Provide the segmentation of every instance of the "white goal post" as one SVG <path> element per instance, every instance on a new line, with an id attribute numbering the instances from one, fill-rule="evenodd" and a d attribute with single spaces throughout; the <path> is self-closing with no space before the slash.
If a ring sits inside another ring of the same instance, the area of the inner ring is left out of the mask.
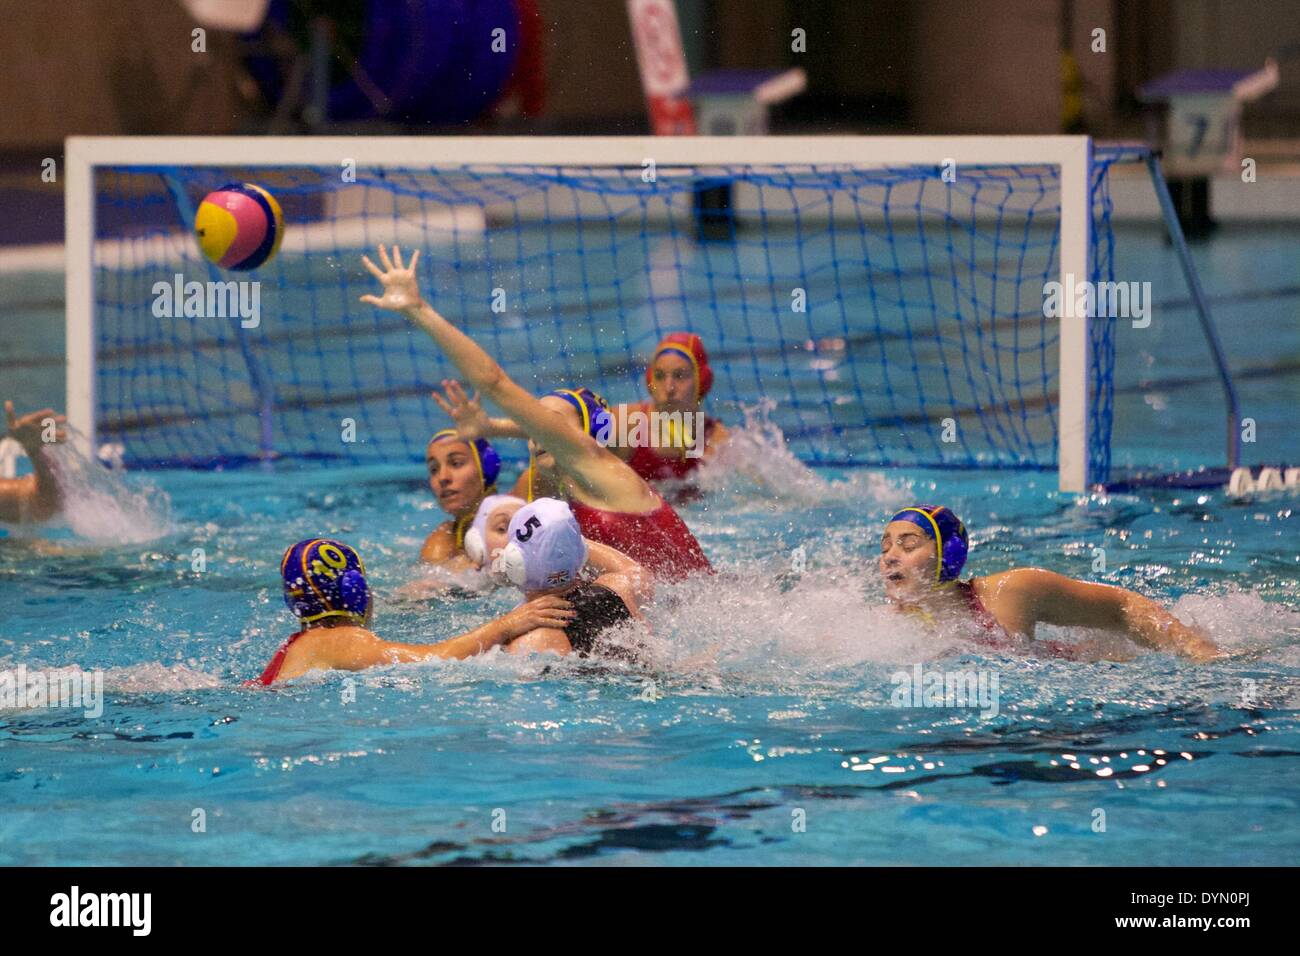
<path id="1" fill-rule="evenodd" d="M 649 159 L 662 168 L 677 166 L 838 166 L 865 169 L 908 166 L 1037 165 L 1059 169 L 1059 261 L 1055 276 L 1063 286 L 1089 278 L 1091 140 L 1085 136 L 1041 136 L 550 137 L 71 137 L 65 145 L 67 415 L 71 424 L 87 438 L 86 454 L 96 448 L 95 181 L 96 167 L 163 166 L 266 167 L 287 166 L 337 167 L 346 158 L 360 168 L 518 165 L 642 168 Z M 1067 296 L 1059 336 L 1059 400 L 1057 409 L 1059 488 L 1067 492 L 1084 492 L 1088 480 L 1089 422 L 1089 318 L 1075 312 Z"/>

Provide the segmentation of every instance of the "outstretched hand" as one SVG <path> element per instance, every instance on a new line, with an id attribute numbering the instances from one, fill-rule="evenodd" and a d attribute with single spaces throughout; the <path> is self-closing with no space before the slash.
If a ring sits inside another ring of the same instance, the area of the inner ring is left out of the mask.
<path id="1" fill-rule="evenodd" d="M 5 409 L 7 428 L 7 435 L 17 441 L 31 457 L 34 451 L 46 444 L 66 441 L 66 431 L 62 426 L 66 425 L 66 416 L 58 414 L 53 408 L 47 408 L 17 417 L 12 400 L 6 400 Z M 51 421 L 54 425 L 51 442 L 45 439 L 50 433 L 46 423 Z"/>
<path id="2" fill-rule="evenodd" d="M 408 313 L 422 305 L 423 301 L 419 291 L 415 270 L 419 255 L 419 250 L 412 252 L 409 265 L 404 265 L 399 246 L 393 245 L 391 258 L 383 245 L 378 245 L 378 255 L 382 269 L 366 256 L 361 259 L 368 270 L 383 286 L 383 296 L 367 294 L 360 297 L 361 302 L 380 308 L 397 312 Z"/>
<path id="3" fill-rule="evenodd" d="M 490 418 L 481 406 L 478 391 L 470 398 L 458 381 L 445 379 L 442 383 L 446 398 L 436 390 L 431 393 L 433 398 L 444 412 L 451 418 L 459 436 L 466 441 L 473 441 L 480 438 L 486 438 L 490 429 Z"/>

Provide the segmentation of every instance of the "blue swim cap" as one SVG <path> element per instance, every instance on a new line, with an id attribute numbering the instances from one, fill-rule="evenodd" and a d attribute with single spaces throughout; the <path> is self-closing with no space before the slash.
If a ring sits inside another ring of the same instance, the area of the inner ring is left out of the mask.
<path id="1" fill-rule="evenodd" d="M 576 389 L 555 389 L 547 394 L 562 398 L 574 406 L 580 413 L 583 430 L 592 437 L 603 444 L 608 440 L 612 432 L 612 420 L 606 401 L 598 394 L 586 387 L 580 387 Z"/>
<path id="2" fill-rule="evenodd" d="M 589 549 L 568 503 L 552 498 L 540 498 L 519 509 L 511 519 L 507 533 L 508 543 L 494 562 L 493 569 L 521 589 L 527 591 L 546 590 L 575 583 L 587 560 Z"/>
<path id="3" fill-rule="evenodd" d="M 963 524 L 951 510 L 944 506 L 918 505 L 900 510 L 889 522 L 904 521 L 913 523 L 922 529 L 926 535 L 936 542 L 937 563 L 936 580 L 942 582 L 955 580 L 962 569 L 966 560 L 969 548 L 967 532 Z"/>
<path id="4" fill-rule="evenodd" d="M 496 481 L 501 469 L 501 460 L 499 454 L 487 440 L 479 438 L 471 442 L 464 440 L 454 428 L 447 428 L 436 433 L 430 441 L 430 444 L 449 438 L 464 442 L 470 447 L 485 490 L 492 487 Z"/>
<path id="5" fill-rule="evenodd" d="M 344 617 L 362 623 L 370 606 L 370 594 L 366 580 L 364 566 L 357 552 L 346 544 L 330 539 L 314 538 L 298 542 L 285 552 L 281 565 L 285 603 L 305 624 L 329 617 Z"/>

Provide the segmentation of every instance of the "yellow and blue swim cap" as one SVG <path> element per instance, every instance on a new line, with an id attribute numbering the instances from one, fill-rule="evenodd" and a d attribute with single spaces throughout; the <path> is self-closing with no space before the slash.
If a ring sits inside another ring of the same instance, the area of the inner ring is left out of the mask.
<path id="1" fill-rule="evenodd" d="M 499 454 L 487 440 L 480 438 L 470 441 L 464 440 L 454 428 L 448 428 L 435 433 L 429 444 L 450 438 L 459 441 L 465 442 L 470 448 L 480 475 L 485 491 L 495 485 L 501 469 L 501 460 Z"/>
<path id="2" fill-rule="evenodd" d="M 281 564 L 285 604 L 306 624 L 329 617 L 343 617 L 362 623 L 370 606 L 370 594 L 362 561 L 354 549 L 339 541 L 314 537 L 296 543 L 285 552 Z"/>
<path id="3" fill-rule="evenodd" d="M 937 556 L 936 581 L 941 583 L 955 580 L 960 573 L 967 558 L 969 547 L 967 531 L 961 521 L 947 506 L 917 505 L 900 510 L 890 519 L 889 523 L 900 521 L 910 522 L 918 526 L 935 542 Z"/>
<path id="4" fill-rule="evenodd" d="M 603 444 L 608 441 L 612 432 L 613 422 L 606 401 L 597 393 L 585 386 L 572 389 L 566 388 L 555 389 L 547 394 L 564 399 L 577 409 L 581 417 L 583 430 L 592 437 Z"/>

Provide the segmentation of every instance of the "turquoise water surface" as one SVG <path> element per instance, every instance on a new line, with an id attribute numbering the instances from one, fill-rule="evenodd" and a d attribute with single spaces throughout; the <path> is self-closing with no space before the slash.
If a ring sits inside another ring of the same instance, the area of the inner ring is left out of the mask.
<path id="1" fill-rule="evenodd" d="M 790 458 L 753 409 L 732 453 L 737 470 L 709 476 L 710 494 L 682 511 L 721 573 L 716 579 L 661 588 L 650 616 L 650 662 L 641 670 L 490 655 L 479 659 L 307 678 L 269 691 L 243 690 L 293 628 L 280 597 L 277 564 L 285 545 L 308 535 L 337 536 L 359 548 L 379 595 L 374 630 L 392 641 L 432 641 L 464 631 L 514 603 L 507 592 L 440 597 L 415 561 L 421 539 L 442 518 L 415 464 L 79 475 L 69 516 L 55 529 L 9 529 L 0 542 L 0 668 L 103 670 L 104 711 L 14 707 L 0 712 L 0 863 L 173 865 L 410 863 L 835 864 L 1292 864 L 1300 850 L 1300 521 L 1294 492 L 1234 500 L 1221 491 L 1078 496 L 1058 494 L 1050 471 L 809 470 Z M 1125 662 L 1082 663 L 982 657 L 956 633 L 939 639 L 885 611 L 873 562 L 882 520 L 916 499 L 949 503 L 971 528 L 973 574 L 1030 564 L 1134 588 L 1167 604 L 1233 653 L 1229 661 L 1198 666 L 1151 652 Z M 1294 417 L 1300 392 L 1295 230 L 1224 234 L 1197 253 L 1244 396 L 1261 436 L 1247 460 L 1300 462 Z M 1219 461 L 1223 417 L 1193 317 L 1170 277 L 1148 334 L 1119 339 L 1115 461 L 1175 468 Z M 62 402 L 61 276 L 0 276 L 0 391 L 24 409 Z M 897 706 L 895 676 L 916 666 L 997 678 L 997 708 Z M 1155 234 L 1132 235 L 1141 274 L 1177 276 L 1171 254 Z M 725 420 L 741 426 L 744 409 L 716 408 Z"/>

